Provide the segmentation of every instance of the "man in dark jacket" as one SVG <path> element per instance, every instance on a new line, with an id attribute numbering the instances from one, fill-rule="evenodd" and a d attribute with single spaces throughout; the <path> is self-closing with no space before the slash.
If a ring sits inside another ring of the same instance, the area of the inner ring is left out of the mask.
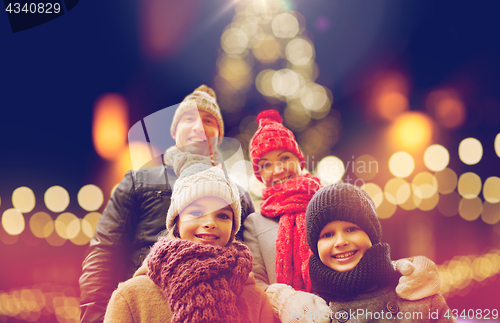
<path id="1" fill-rule="evenodd" d="M 223 158 L 215 147 L 221 143 L 224 133 L 224 128 L 219 107 L 213 90 L 202 85 L 184 99 L 175 111 L 170 131 L 177 145 L 168 149 L 163 159 L 165 165 L 127 172 L 124 178 L 114 191 L 99 221 L 82 265 L 82 274 L 80 278 L 81 302 L 81 322 L 102 322 L 108 301 L 119 283 L 130 278 L 146 257 L 151 247 L 156 241 L 161 232 L 165 230 L 166 215 L 169 208 L 173 184 L 184 168 L 193 163 L 203 162 L 208 163 L 222 163 Z M 242 224 L 248 215 L 254 212 L 254 207 L 248 193 L 239 186 L 242 206 Z M 241 229 L 236 238 L 242 240 Z"/>

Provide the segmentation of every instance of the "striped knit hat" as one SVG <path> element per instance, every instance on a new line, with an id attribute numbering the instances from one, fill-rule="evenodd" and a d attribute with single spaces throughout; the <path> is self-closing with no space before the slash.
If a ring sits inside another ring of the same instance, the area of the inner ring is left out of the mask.
<path id="1" fill-rule="evenodd" d="M 282 119 L 277 110 L 267 110 L 262 112 L 258 115 L 256 120 L 259 126 L 250 143 L 250 156 L 256 178 L 262 182 L 262 179 L 260 175 L 258 163 L 261 157 L 267 153 L 274 150 L 284 150 L 292 152 L 293 154 L 297 156 L 301 164 L 301 168 L 303 169 L 305 164 L 305 160 L 292 132 L 282 125 Z"/>
<path id="2" fill-rule="evenodd" d="M 377 217 L 375 204 L 370 196 L 362 189 L 351 184 L 343 183 L 332 184 L 317 191 L 309 203 L 306 212 L 306 221 L 307 239 L 309 246 L 314 254 L 318 256 L 317 242 L 322 229 L 329 223 L 333 221 L 342 221 L 354 223 L 360 227 L 369 237 L 373 245 L 380 243 L 382 232 L 381 225 Z"/>
<path id="3" fill-rule="evenodd" d="M 223 199 L 230 205 L 234 213 L 233 220 L 233 226 L 229 243 L 232 242 L 241 225 L 241 205 L 238 188 L 225 174 L 223 170 L 217 167 L 197 163 L 185 169 L 175 183 L 172 194 L 170 206 L 167 213 L 166 226 L 169 231 L 172 229 L 175 219 L 181 211 L 191 203 L 198 199 L 211 196 Z"/>
<path id="4" fill-rule="evenodd" d="M 195 91 L 184 98 L 175 111 L 170 130 L 172 138 L 175 139 L 176 129 L 178 123 L 181 117 L 185 112 L 196 109 L 209 113 L 216 119 L 219 131 L 219 144 L 224 136 L 224 125 L 222 119 L 220 108 L 217 103 L 214 90 L 205 85 L 200 85 Z"/>

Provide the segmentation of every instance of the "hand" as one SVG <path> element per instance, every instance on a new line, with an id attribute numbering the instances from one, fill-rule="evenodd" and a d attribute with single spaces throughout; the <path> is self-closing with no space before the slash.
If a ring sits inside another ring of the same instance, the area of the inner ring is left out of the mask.
<path id="1" fill-rule="evenodd" d="M 441 283 L 436 264 L 427 257 L 417 256 L 416 257 L 401 259 L 395 262 L 394 265 L 395 269 L 403 275 L 399 278 L 399 283 L 396 288 L 396 292 L 400 298 L 411 300 L 417 300 L 434 295 L 439 293 L 441 288 Z"/>
<path id="2" fill-rule="evenodd" d="M 331 310 L 324 299 L 316 295 L 301 291 L 295 291 L 292 287 L 285 284 L 272 284 L 267 288 L 266 293 L 268 296 L 274 311 L 278 314 L 282 323 L 294 322 L 303 323 L 330 323 L 331 320 L 330 315 Z"/>

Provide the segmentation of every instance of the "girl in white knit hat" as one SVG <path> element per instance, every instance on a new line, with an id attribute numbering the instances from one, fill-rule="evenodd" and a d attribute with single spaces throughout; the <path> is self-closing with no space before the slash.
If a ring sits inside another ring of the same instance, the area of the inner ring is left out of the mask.
<path id="1" fill-rule="evenodd" d="M 241 224 L 241 210 L 239 193 L 235 184 L 229 180 L 222 169 L 201 164 L 196 164 L 185 169 L 175 184 L 166 222 L 168 237 L 160 239 L 152 248 L 142 267 L 136 272 L 133 278 L 119 285 L 112 296 L 105 315 L 104 322 L 274 322 L 273 312 L 266 294 L 257 286 L 251 273 L 252 265 L 252 255 L 246 246 L 233 239 Z"/>

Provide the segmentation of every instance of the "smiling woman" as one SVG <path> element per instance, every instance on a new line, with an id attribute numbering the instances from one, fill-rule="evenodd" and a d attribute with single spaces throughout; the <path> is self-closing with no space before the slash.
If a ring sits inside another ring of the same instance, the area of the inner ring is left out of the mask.
<path id="1" fill-rule="evenodd" d="M 274 150 L 264 154 L 260 159 L 258 164 L 259 168 L 259 173 L 265 185 L 269 187 L 284 183 L 289 180 L 296 178 L 301 175 L 301 170 L 300 161 L 298 157 L 289 151 L 283 150 Z"/>

